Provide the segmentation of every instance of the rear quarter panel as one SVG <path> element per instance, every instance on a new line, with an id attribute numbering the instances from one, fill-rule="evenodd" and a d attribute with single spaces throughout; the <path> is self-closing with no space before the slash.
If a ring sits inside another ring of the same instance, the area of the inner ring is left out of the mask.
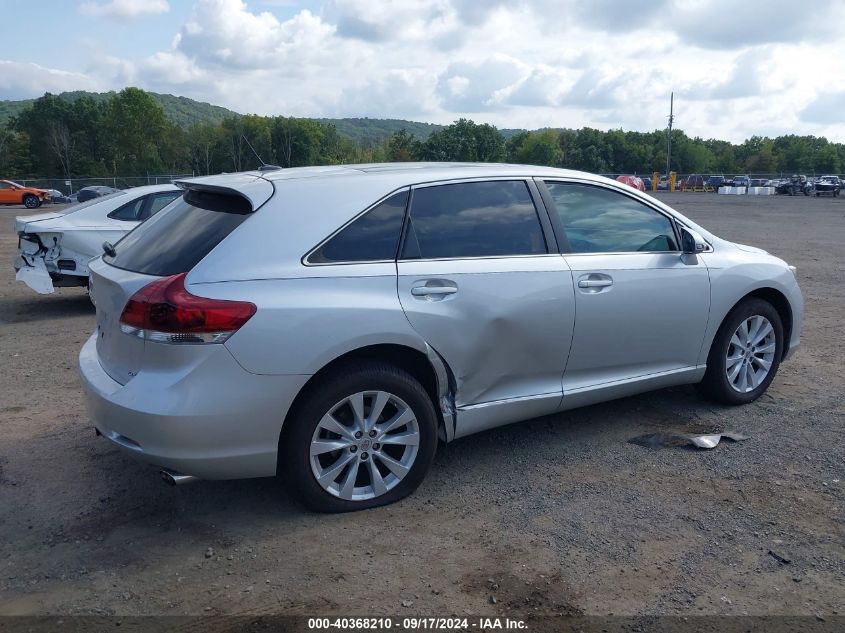
<path id="1" fill-rule="evenodd" d="M 213 298 L 252 301 L 258 308 L 256 314 L 224 344 L 246 371 L 258 374 L 313 374 L 333 360 L 349 351 L 376 344 L 398 344 L 425 352 L 425 342 L 413 331 L 405 317 L 397 297 L 395 263 L 382 263 L 331 267 L 333 271 L 342 267 L 342 275 L 291 279 L 274 279 L 188 285 L 190 293 Z"/>

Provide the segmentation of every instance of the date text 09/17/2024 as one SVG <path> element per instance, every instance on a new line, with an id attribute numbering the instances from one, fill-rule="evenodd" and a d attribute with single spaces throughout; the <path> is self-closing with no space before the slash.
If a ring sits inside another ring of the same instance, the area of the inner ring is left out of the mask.
<path id="1" fill-rule="evenodd" d="M 353 617 L 349 618 L 309 618 L 307 625 L 309 630 L 372 630 L 376 631 L 401 630 L 477 630 L 481 631 L 492 630 L 526 630 L 527 626 L 524 620 L 511 618 L 489 617 L 468 618 L 464 617 L 405 617 L 400 620 L 387 617 Z"/>

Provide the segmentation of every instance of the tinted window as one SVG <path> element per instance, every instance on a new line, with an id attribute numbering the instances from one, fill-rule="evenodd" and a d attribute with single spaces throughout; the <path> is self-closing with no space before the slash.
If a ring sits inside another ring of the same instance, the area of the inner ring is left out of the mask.
<path id="1" fill-rule="evenodd" d="M 541 225 L 526 183 L 522 181 L 491 181 L 426 187 L 414 191 L 404 258 L 453 258 L 537 254 L 547 253 Z"/>
<path id="2" fill-rule="evenodd" d="M 156 214 L 178 197 L 182 195 L 183 191 L 173 191 L 164 193 L 154 194 L 151 198 L 148 208 L 144 212 L 144 219 Z"/>
<path id="3" fill-rule="evenodd" d="M 150 275 L 167 276 L 189 271 L 218 244 L 248 217 L 250 208 L 246 200 L 237 196 L 203 193 L 193 197 L 191 192 L 166 210 L 157 214 L 131 231 L 115 245 L 116 257 L 103 256 L 104 261 L 119 268 Z"/>
<path id="4" fill-rule="evenodd" d="M 548 182 L 547 186 L 554 202 L 556 212 L 569 240 L 571 252 L 578 253 L 605 252 L 665 251 L 679 251 L 670 220 L 644 204 L 620 193 L 594 186 Z"/>
<path id="5" fill-rule="evenodd" d="M 345 227 L 308 257 L 308 262 L 315 263 L 346 262 L 391 260 L 395 259 L 408 196 L 408 190 L 392 196 L 361 216 Z"/>
<path id="6" fill-rule="evenodd" d="M 146 198 L 143 196 L 122 206 L 110 213 L 108 217 L 119 220 L 128 221 L 136 221 L 140 219 L 140 213 Z"/>

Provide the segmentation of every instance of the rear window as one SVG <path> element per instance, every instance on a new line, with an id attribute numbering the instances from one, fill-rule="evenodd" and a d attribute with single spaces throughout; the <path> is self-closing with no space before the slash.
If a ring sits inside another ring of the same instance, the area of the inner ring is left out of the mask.
<path id="1" fill-rule="evenodd" d="M 119 268 L 148 275 L 167 276 L 189 271 L 250 215 L 251 207 L 247 200 L 239 196 L 189 191 L 185 196 L 134 229 L 115 245 L 115 257 L 104 255 L 103 259 L 109 264 Z"/>

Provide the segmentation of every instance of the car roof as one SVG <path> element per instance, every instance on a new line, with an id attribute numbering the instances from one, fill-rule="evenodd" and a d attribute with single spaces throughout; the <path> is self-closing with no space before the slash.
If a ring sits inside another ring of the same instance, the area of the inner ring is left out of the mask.
<path id="1" fill-rule="evenodd" d="M 362 175 L 369 174 L 391 174 L 396 176 L 397 180 L 407 181 L 407 183 L 482 177 L 544 175 L 564 177 L 597 177 L 592 174 L 542 166 L 492 163 L 442 162 L 399 162 L 397 163 L 377 163 L 291 168 L 265 172 L 256 172 L 268 180 L 275 181 L 303 178 Z"/>
<path id="2" fill-rule="evenodd" d="M 288 183 L 292 186 L 318 180 L 321 186 L 342 183 L 346 186 L 369 187 L 387 192 L 411 185 L 477 178 L 525 178 L 536 177 L 569 179 L 604 183 L 614 186 L 624 186 L 614 180 L 588 173 L 542 166 L 489 163 L 477 163 L 410 162 L 406 163 L 381 163 L 337 165 L 278 169 L 270 171 L 253 171 L 229 173 L 182 179 L 175 183 L 184 189 L 231 189 L 248 198 L 255 209 L 271 198 L 276 184 Z"/>

